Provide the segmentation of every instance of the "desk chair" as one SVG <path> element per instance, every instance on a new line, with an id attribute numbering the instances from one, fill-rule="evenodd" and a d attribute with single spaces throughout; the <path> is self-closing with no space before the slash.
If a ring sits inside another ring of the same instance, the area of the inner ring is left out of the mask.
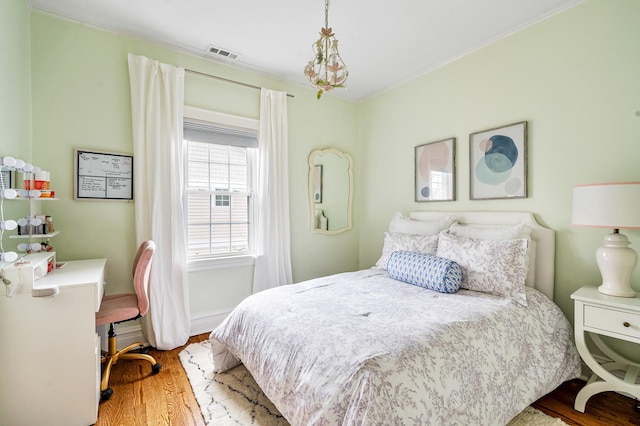
<path id="1" fill-rule="evenodd" d="M 130 351 L 143 348 L 145 346 L 139 342 L 130 345 L 118 351 L 114 324 L 137 319 L 145 315 L 149 309 L 148 289 L 151 264 L 156 245 L 153 241 L 149 240 L 140 245 L 133 263 L 133 271 L 135 293 L 119 294 L 104 296 L 100 309 L 96 314 L 96 325 L 110 324 L 108 336 L 108 351 L 102 351 L 101 363 L 105 364 L 102 374 L 101 385 L 101 399 L 108 400 L 112 395 L 113 391 L 108 386 L 111 367 L 120 359 L 132 359 L 145 360 L 151 363 L 153 373 L 160 372 L 161 364 L 157 363 L 153 357 L 144 353 L 130 353 Z"/>

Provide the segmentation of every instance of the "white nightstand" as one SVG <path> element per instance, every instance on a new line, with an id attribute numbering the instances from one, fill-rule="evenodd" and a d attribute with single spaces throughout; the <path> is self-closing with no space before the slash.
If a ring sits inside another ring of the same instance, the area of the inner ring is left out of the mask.
<path id="1" fill-rule="evenodd" d="M 635 383 L 640 370 L 640 364 L 620 355 L 607 346 L 599 336 L 603 335 L 634 343 L 640 344 L 640 297 L 628 298 L 608 296 L 598 292 L 597 287 L 585 286 L 574 292 L 570 297 L 575 300 L 575 336 L 577 348 L 583 360 L 594 373 L 585 386 L 576 397 L 574 407 L 577 411 L 584 412 L 587 400 L 595 394 L 606 391 L 614 391 L 626 393 L 640 400 L 640 385 Z M 602 364 L 598 363 L 589 350 L 585 341 L 585 332 L 589 332 L 591 338 L 597 347 L 613 361 Z M 627 371 L 623 380 L 619 378 L 610 372 L 617 370 Z"/>

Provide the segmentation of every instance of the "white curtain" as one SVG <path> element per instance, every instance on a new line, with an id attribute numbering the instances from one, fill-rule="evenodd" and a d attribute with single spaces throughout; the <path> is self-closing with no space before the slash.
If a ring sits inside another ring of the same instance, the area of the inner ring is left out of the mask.
<path id="1" fill-rule="evenodd" d="M 257 255 L 254 273 L 253 292 L 256 293 L 263 290 L 292 282 L 290 246 L 288 161 L 287 97 L 286 93 L 261 88 L 261 94 L 258 163 L 258 183 L 256 216 L 257 242 Z"/>
<path id="2" fill-rule="evenodd" d="M 150 309 L 142 321 L 144 333 L 151 345 L 159 349 L 169 350 L 185 344 L 190 334 L 189 306 L 186 267 L 186 244 L 183 190 L 183 147 L 184 69 L 139 56 L 128 54 L 131 97 L 133 138 L 136 239 L 138 244 L 148 239 L 154 240 L 157 247 L 152 266 L 149 291 Z"/>

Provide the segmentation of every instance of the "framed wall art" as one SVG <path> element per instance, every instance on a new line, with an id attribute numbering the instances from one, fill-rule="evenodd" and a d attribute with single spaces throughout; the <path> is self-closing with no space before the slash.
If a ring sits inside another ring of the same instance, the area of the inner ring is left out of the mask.
<path id="1" fill-rule="evenodd" d="M 133 156 L 126 154 L 90 150 L 74 149 L 74 200 L 106 200 L 133 201 Z"/>
<path id="2" fill-rule="evenodd" d="M 415 202 L 441 201 L 455 201 L 455 137 L 443 140 L 424 144 L 415 147 Z"/>
<path id="3" fill-rule="evenodd" d="M 470 200 L 492 199 L 527 198 L 527 121 L 516 123 L 470 134 L 469 138 L 470 154 Z"/>

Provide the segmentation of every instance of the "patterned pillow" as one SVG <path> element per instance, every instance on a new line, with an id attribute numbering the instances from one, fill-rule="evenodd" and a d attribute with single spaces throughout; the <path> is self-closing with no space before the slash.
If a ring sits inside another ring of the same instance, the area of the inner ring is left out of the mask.
<path id="1" fill-rule="evenodd" d="M 493 226 L 489 225 L 485 226 L 467 225 L 461 225 L 456 221 L 449 226 L 449 231 L 455 235 L 486 240 L 505 240 L 525 238 L 529 238 L 532 230 L 530 226 L 526 224 L 522 224 L 507 226 Z"/>
<path id="2" fill-rule="evenodd" d="M 388 260 L 392 253 L 399 250 L 410 251 L 433 255 L 436 254 L 438 239 L 438 235 L 419 235 L 399 233 L 390 232 L 386 232 L 385 235 L 383 248 L 381 256 L 374 266 L 383 269 L 387 269 Z"/>
<path id="3" fill-rule="evenodd" d="M 522 305 L 527 307 L 525 285 L 528 244 L 528 239 L 500 240 L 483 240 L 443 233 L 439 236 L 437 256 L 453 260 L 459 264 L 463 273 L 461 288 L 490 293 L 509 298 Z"/>
<path id="4" fill-rule="evenodd" d="M 527 276 L 525 282 L 526 286 L 535 287 L 535 241 L 531 239 L 532 228 L 528 225 L 523 223 L 515 225 L 461 225 L 456 221 L 450 226 L 448 230 L 451 234 L 471 238 L 487 240 L 500 240 L 525 239 L 529 239 L 529 250 L 527 260 Z"/>
<path id="5" fill-rule="evenodd" d="M 390 277 L 394 279 L 443 293 L 454 293 L 459 289 L 462 277 L 462 272 L 460 267 L 456 262 L 446 259 L 420 253 L 405 251 L 394 251 L 391 255 L 388 262 L 387 269 Z"/>

